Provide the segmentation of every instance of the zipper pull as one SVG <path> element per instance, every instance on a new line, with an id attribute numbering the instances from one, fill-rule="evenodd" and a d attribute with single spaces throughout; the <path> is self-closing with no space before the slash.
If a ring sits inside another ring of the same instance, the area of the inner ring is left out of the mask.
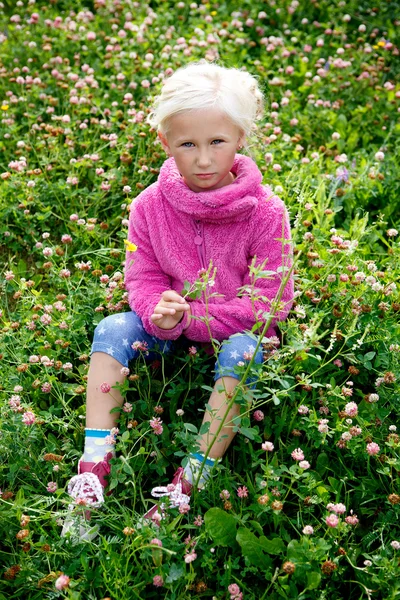
<path id="1" fill-rule="evenodd" d="M 201 235 L 201 231 L 199 223 L 199 221 L 195 221 L 196 225 L 197 234 L 194 240 L 195 245 L 199 246 L 203 243 L 203 239 Z"/>

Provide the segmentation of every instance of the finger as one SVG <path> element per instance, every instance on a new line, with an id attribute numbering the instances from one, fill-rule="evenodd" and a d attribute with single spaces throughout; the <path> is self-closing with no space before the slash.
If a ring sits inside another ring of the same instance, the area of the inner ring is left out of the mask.
<path id="1" fill-rule="evenodd" d="M 189 305 L 186 303 L 182 304 L 174 302 L 162 302 L 157 304 L 155 309 L 154 310 L 155 313 L 157 307 L 161 307 L 169 310 L 173 310 L 176 312 L 180 312 L 185 311 L 189 309 Z M 170 313 L 168 314 L 172 314 L 174 313 Z"/>
<path id="2" fill-rule="evenodd" d="M 158 321 L 163 318 L 163 315 L 159 314 L 152 314 L 150 318 L 152 322 L 154 322 Z"/>
<path id="3" fill-rule="evenodd" d="M 169 302 L 177 302 L 181 304 L 186 302 L 184 298 L 174 290 L 167 290 L 162 293 L 162 299 Z"/>
<path id="4" fill-rule="evenodd" d="M 163 316 L 170 315 L 174 315 L 177 311 L 174 309 L 169 307 L 157 305 L 154 309 L 154 314 L 158 314 Z"/>

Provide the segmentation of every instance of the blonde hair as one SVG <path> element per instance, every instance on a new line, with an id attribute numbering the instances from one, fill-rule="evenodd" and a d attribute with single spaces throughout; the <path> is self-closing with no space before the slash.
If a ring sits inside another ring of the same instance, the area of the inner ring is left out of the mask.
<path id="1" fill-rule="evenodd" d="M 251 133 L 256 120 L 263 116 L 264 98 L 259 86 L 257 79 L 249 73 L 235 68 L 227 68 L 209 62 L 204 59 L 198 62 L 190 63 L 174 72 L 163 84 L 160 95 L 155 98 L 153 108 L 147 118 L 147 122 L 155 129 L 165 135 L 168 133 L 169 119 L 176 114 L 191 111 L 210 108 L 217 108 L 227 115 L 246 137 Z"/>

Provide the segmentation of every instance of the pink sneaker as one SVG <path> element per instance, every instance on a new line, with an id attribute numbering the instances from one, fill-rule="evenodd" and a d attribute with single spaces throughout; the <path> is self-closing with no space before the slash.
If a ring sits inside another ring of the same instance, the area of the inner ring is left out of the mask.
<path id="1" fill-rule="evenodd" d="M 68 493 L 75 501 L 68 506 L 70 514 L 65 520 L 61 534 L 62 537 L 70 535 L 78 541 L 86 540 L 91 541 L 98 533 L 98 527 L 90 527 L 89 523 L 90 519 L 90 510 L 84 510 L 83 513 L 74 517 L 73 512 L 77 506 L 88 507 L 100 507 L 104 502 L 104 489 L 108 484 L 106 478 L 110 472 L 110 461 L 113 456 L 111 452 L 104 456 L 104 460 L 97 463 L 87 462 L 80 460 L 78 464 L 78 475 L 72 477 L 68 485 Z"/>
<path id="2" fill-rule="evenodd" d="M 169 506 L 173 508 L 189 505 L 191 495 L 193 488 L 192 484 L 183 477 L 184 473 L 184 467 L 179 467 L 174 476 L 172 482 L 167 486 L 159 486 L 152 489 L 151 494 L 154 497 L 158 498 L 169 497 Z M 152 521 L 158 526 L 165 514 L 164 510 L 165 505 L 161 503 L 161 506 L 155 505 L 145 514 L 143 518 Z"/>
<path id="3" fill-rule="evenodd" d="M 109 475 L 110 471 L 110 466 L 109 462 L 114 455 L 110 452 L 106 454 L 103 460 L 97 463 L 90 462 L 86 462 L 81 459 L 78 464 L 78 478 L 81 474 L 88 473 L 92 473 L 97 476 L 103 488 L 106 488 L 108 485 L 108 481 L 104 478 Z"/>

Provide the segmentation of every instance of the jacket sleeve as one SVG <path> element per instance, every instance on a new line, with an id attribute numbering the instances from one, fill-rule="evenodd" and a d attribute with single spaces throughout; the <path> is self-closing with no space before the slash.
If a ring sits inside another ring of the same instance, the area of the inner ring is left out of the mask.
<path id="1" fill-rule="evenodd" d="M 146 200 L 147 194 L 151 194 L 151 185 L 135 199 L 131 206 L 128 234 L 128 240 L 137 246 L 137 250 L 133 253 L 127 249 L 125 269 L 125 286 L 128 293 L 128 299 L 131 309 L 136 312 L 141 319 L 145 329 L 149 334 L 161 339 L 177 339 L 183 332 L 184 320 L 171 330 L 165 330 L 160 328 L 152 322 L 150 318 L 153 313 L 155 307 L 164 291 L 171 289 L 171 282 L 169 276 L 164 273 L 157 259 L 152 245 L 143 204 Z"/>
<path id="2" fill-rule="evenodd" d="M 262 270 L 275 273 L 265 278 L 259 278 L 255 280 L 254 303 L 249 292 L 221 303 L 209 303 L 207 319 L 205 304 L 199 300 L 191 302 L 191 309 L 192 319 L 184 319 L 186 328 L 183 332 L 187 338 L 197 341 L 209 341 L 210 337 L 209 329 L 213 338 L 221 341 L 236 333 L 251 329 L 257 321 L 266 322 L 262 315 L 271 311 L 271 304 L 278 292 L 282 279 L 288 272 L 278 268 L 283 266 L 290 268 L 292 264 L 292 251 L 289 218 L 283 202 L 275 196 L 262 203 L 258 208 L 258 212 L 253 228 L 253 218 L 251 222 L 254 233 L 248 263 L 250 267 L 252 257 L 256 257 L 255 267 L 266 262 Z M 277 321 L 285 319 L 292 305 L 294 288 L 292 275 L 290 276 L 282 295 L 279 309 L 274 316 L 269 327 L 267 334 L 273 335 Z M 243 282 L 243 287 L 251 287 L 251 282 L 249 271 Z"/>

